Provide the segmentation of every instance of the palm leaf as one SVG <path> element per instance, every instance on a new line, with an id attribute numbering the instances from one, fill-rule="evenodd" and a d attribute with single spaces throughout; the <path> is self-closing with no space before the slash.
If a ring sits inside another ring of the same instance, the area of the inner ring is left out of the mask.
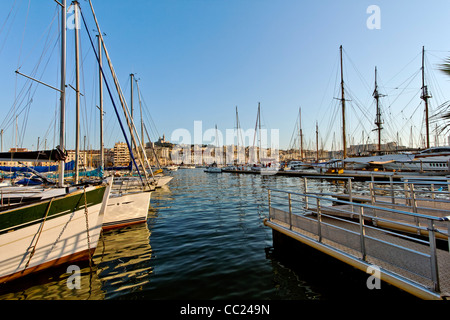
<path id="1" fill-rule="evenodd" d="M 441 64 L 439 70 L 440 70 L 446 74 L 450 76 L 450 58 L 447 58 L 443 64 Z"/>

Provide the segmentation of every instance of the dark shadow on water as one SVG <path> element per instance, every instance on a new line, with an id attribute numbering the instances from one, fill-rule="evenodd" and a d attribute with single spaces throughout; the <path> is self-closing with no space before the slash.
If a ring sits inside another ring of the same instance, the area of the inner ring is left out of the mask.
<path id="1" fill-rule="evenodd" d="M 286 236 L 278 234 L 274 236 L 275 240 L 272 257 L 297 274 L 299 278 L 306 279 L 312 291 L 316 293 L 318 300 L 325 301 L 331 301 L 342 300 L 351 301 L 372 300 L 395 301 L 422 301 L 414 296 L 391 285 L 385 282 L 381 282 L 380 289 L 369 289 L 367 286 L 367 281 L 370 275 L 363 272 L 338 260 Z"/>

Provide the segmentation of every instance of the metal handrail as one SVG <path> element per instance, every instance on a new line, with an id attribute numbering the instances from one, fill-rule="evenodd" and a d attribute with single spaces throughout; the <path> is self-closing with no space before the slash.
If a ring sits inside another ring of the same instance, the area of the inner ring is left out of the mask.
<path id="1" fill-rule="evenodd" d="M 344 204 L 355 205 L 366 208 L 372 209 L 387 210 L 391 212 L 415 217 L 437 221 L 450 221 L 450 216 L 442 217 L 438 217 L 404 211 L 394 209 L 379 207 L 362 203 L 358 203 L 337 199 L 321 197 L 316 195 L 312 193 L 302 193 L 294 192 L 283 190 L 268 188 L 269 191 L 272 191 L 297 195 L 301 197 L 305 197 L 325 200 L 326 201 L 343 203 Z"/>
<path id="2" fill-rule="evenodd" d="M 424 219 L 428 220 L 428 227 L 414 226 L 419 230 L 423 230 L 428 231 L 428 241 L 418 241 L 428 245 L 430 253 L 426 255 L 430 260 L 430 269 L 431 279 L 433 286 L 435 292 L 440 292 L 440 288 L 437 258 L 436 236 L 435 233 L 439 232 L 449 237 L 450 233 L 450 223 L 448 223 L 448 234 L 443 233 L 435 228 L 435 222 L 450 221 L 450 216 L 442 217 L 431 216 L 414 212 L 408 212 L 400 210 L 361 203 L 356 203 L 349 201 L 328 198 L 310 193 L 302 193 L 276 189 L 272 188 L 268 188 L 269 209 L 273 207 L 271 202 L 272 192 L 278 192 L 288 194 L 288 204 L 289 224 L 291 231 L 293 226 L 292 221 L 293 212 L 292 207 L 292 194 L 306 199 L 298 202 L 306 204 L 305 209 L 311 212 L 315 212 L 317 215 L 318 228 L 317 233 L 319 243 L 322 243 L 322 225 L 328 225 L 322 221 L 322 217 L 324 216 L 339 220 L 339 218 L 322 213 L 320 201 L 328 201 L 337 202 L 343 204 L 347 204 L 352 206 L 352 215 L 358 215 L 360 228 L 360 252 L 364 261 L 366 261 L 366 250 L 365 239 L 370 237 L 365 235 L 366 228 L 379 229 L 367 226 L 365 226 L 364 220 L 364 209 L 375 209 L 412 217 Z M 316 199 L 316 204 L 315 208 L 308 208 L 309 198 Z M 393 220 L 378 218 L 376 220 L 393 222 Z M 419 251 L 400 246 L 410 251 L 419 253 Z M 359 212 L 354 212 L 353 206 L 359 207 Z M 391 234 L 399 235 L 397 232 Z M 450 250 L 450 240 L 449 242 L 449 252 Z M 393 244 L 386 242 L 391 246 Z M 269 214 L 271 220 L 272 218 Z M 354 232 L 352 233 L 359 234 Z"/>

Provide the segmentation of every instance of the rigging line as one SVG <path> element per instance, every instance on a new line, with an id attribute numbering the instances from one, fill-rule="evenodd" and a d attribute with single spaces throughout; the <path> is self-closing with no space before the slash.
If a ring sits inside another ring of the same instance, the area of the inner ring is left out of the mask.
<path id="1" fill-rule="evenodd" d="M 160 133 L 153 118 L 151 114 L 150 109 L 147 104 L 145 100 L 145 98 L 141 90 L 141 101 L 143 102 L 144 110 L 144 116 L 147 117 L 147 122 L 148 120 L 151 125 L 151 128 L 152 132 L 155 136 L 156 133 L 156 138 L 157 140 L 160 136 L 161 137 Z"/>
<path id="2" fill-rule="evenodd" d="M 26 85 L 23 86 L 19 94 L 17 96 L 17 93 L 14 95 L 16 96 L 14 104 L 10 112 L 12 111 L 15 115 L 17 106 L 22 104 L 23 100 L 25 99 L 25 95 L 31 90 L 32 86 L 32 82 L 29 80 L 27 80 Z M 36 77 L 37 72 L 43 60 L 43 58 L 45 54 L 50 48 L 51 47 L 47 47 L 41 55 L 36 66 L 33 69 L 31 73 L 32 76 Z M 47 61 L 44 65 L 44 69 L 40 78 L 41 80 L 49 64 L 52 55 L 50 55 Z M 17 100 L 23 95 L 22 101 L 20 102 Z M 17 92 L 17 76 L 16 78 L 16 92 Z M 53 51 L 56 46 L 56 42 L 53 48 Z M 35 92 L 37 89 L 36 87 Z M 27 85 L 30 84 L 29 86 Z"/>
<path id="3" fill-rule="evenodd" d="M 19 142 L 19 146 L 20 144 L 22 148 L 23 147 L 23 143 L 28 121 L 30 111 L 33 100 L 31 97 L 31 93 L 29 91 L 29 102 L 28 106 L 24 109 L 24 117 L 22 125 L 22 130 L 21 128 L 22 133 L 18 136 Z"/>
<path id="4" fill-rule="evenodd" d="M 86 33 L 87 33 L 97 60 L 99 64 L 99 67 L 103 75 L 106 87 L 110 97 L 121 128 L 123 134 L 127 144 L 130 151 L 130 155 L 138 173 L 142 184 L 144 184 L 144 182 L 138 166 L 136 162 L 135 158 L 131 150 L 131 146 L 128 139 L 122 123 L 120 119 L 118 110 L 113 99 L 109 84 L 106 80 L 106 76 L 105 78 L 103 67 L 100 64 L 99 57 L 96 50 L 91 36 L 85 20 L 84 15 L 81 9 L 81 7 L 79 7 L 84 26 L 85 26 Z M 143 165 L 143 170 L 145 170 L 144 166 Z"/>
<path id="5" fill-rule="evenodd" d="M 288 145 L 290 149 L 293 149 L 293 143 L 292 145 L 293 140 L 296 141 L 296 139 L 293 139 L 295 135 L 296 137 L 299 131 L 298 128 L 298 123 L 299 119 L 297 117 L 296 123 L 295 121 L 294 129 L 291 136 L 290 140 L 289 145 Z"/>
<path id="6" fill-rule="evenodd" d="M 335 74 L 335 90 L 336 88 L 336 84 L 338 76 L 339 71 L 337 67 L 337 66 L 339 62 L 339 55 L 340 54 L 336 55 L 336 59 L 332 70 L 334 70 L 330 75 L 324 92 L 328 92 L 328 90 L 330 86 L 331 80 L 333 76 L 333 73 Z M 319 107 L 319 112 L 317 113 L 321 113 L 321 108 L 322 108 L 325 97 L 325 94 L 323 94 L 322 97 Z M 333 95 L 336 96 L 336 94 Z"/>
<path id="7" fill-rule="evenodd" d="M 14 124 L 16 117 L 17 116 L 21 115 L 27 107 L 30 102 L 30 100 L 27 100 L 26 104 L 18 110 L 14 110 L 10 109 L 10 111 L 5 119 L 2 124 L 2 127 L 6 129 L 10 127 L 11 125 L 15 125 Z M 30 84 L 27 89 L 26 94 L 29 94 L 30 90 L 31 92 L 32 84 Z M 24 101 L 26 98 L 25 94 L 20 104 L 21 105 Z M 10 112 L 13 111 L 15 112 Z"/>
<path id="8" fill-rule="evenodd" d="M 351 108 L 354 110 L 354 114 L 362 124 L 363 120 L 362 122 L 363 117 L 367 122 L 371 124 L 372 122 L 372 117 L 373 113 L 368 110 L 364 110 L 361 104 L 357 102 L 358 101 L 352 99 L 351 103 L 350 104 Z M 361 114 L 359 114 L 358 110 L 359 110 Z"/>
<path id="9" fill-rule="evenodd" d="M 15 18 L 18 12 L 18 10 L 17 10 L 13 18 L 9 27 L 3 43 L 1 46 L 0 50 L 0 54 L 2 52 L 5 45 L 9 36 L 11 29 L 14 23 Z M 16 6 L 17 0 L 15 0 L 12 7 L 11 8 L 0 30 L 0 35 L 2 34 L 5 27 L 13 11 L 15 6 Z"/>
<path id="10" fill-rule="evenodd" d="M 404 91 L 403 89 L 402 92 L 392 101 L 391 106 L 400 98 L 400 95 L 402 95 Z M 410 80 L 408 84 L 408 85 L 414 80 L 416 75 L 421 71 L 419 69 L 414 76 L 409 79 Z M 420 93 L 421 88 L 417 89 L 416 90 L 416 95 L 419 90 Z M 414 98 L 416 97 L 414 94 Z M 404 109 L 405 108 L 401 109 L 404 110 Z"/>
<path id="11" fill-rule="evenodd" d="M 426 71 L 427 75 L 428 73 L 432 76 L 428 76 L 428 79 L 430 79 L 432 83 L 432 87 L 434 90 L 434 91 L 438 93 L 439 99 L 439 100 L 443 101 L 446 100 L 443 93 L 441 87 L 439 86 L 439 82 L 437 79 L 436 74 L 435 72 L 427 71 L 433 69 L 430 64 L 430 63 L 426 56 L 425 61 L 427 73 Z"/>
<path id="12" fill-rule="evenodd" d="M 415 60 L 416 60 L 418 56 L 421 56 L 422 52 L 421 50 L 417 55 L 408 62 L 405 66 L 386 82 L 386 84 L 388 84 L 404 70 Z"/>
<path id="13" fill-rule="evenodd" d="M 402 108 L 401 112 L 405 111 L 405 110 L 413 100 L 417 99 L 417 94 L 419 94 L 421 91 L 421 89 L 418 90 L 416 95 L 412 96 L 412 97 L 406 105 Z"/>
<path id="14" fill-rule="evenodd" d="M 34 50 L 44 37 L 45 34 L 47 34 L 46 40 L 44 42 L 44 48 L 43 53 L 46 50 L 47 46 L 50 46 L 50 41 L 49 41 L 51 33 L 50 30 L 58 16 L 58 15 L 57 11 L 55 13 L 52 20 L 48 26 L 46 28 L 40 37 L 29 51 L 28 55 L 23 59 L 22 63 L 18 66 L 18 70 L 21 68 L 33 53 Z M 53 38 L 56 34 L 57 35 L 59 39 L 59 30 L 55 30 L 53 33 Z"/>
<path id="15" fill-rule="evenodd" d="M 325 136 L 327 141 L 332 132 L 334 128 L 335 120 L 336 119 L 340 109 L 338 105 L 337 101 L 333 101 L 334 106 L 331 108 L 332 112 L 331 116 L 328 119 L 328 124 L 326 127 L 325 131 L 326 135 Z M 315 127 L 311 129 L 310 133 L 310 137 L 315 135 Z M 320 121 L 317 122 L 321 123 L 324 123 L 324 115 Z M 322 133 L 325 130 L 321 130 Z M 343 119 L 339 118 L 341 122 L 341 120 Z M 341 127 L 342 123 L 340 123 Z M 313 132 L 312 134 L 311 132 L 312 130 Z"/>
<path id="16" fill-rule="evenodd" d="M 86 88 L 85 73 L 85 69 L 84 65 L 88 56 L 90 53 L 90 46 L 88 50 L 88 51 L 81 60 L 80 67 L 81 88 L 80 88 L 83 92 L 82 98 L 83 102 L 82 104 L 81 102 L 81 112 L 85 119 L 83 124 L 85 136 L 87 137 L 87 144 L 89 147 L 90 141 L 89 129 L 91 126 L 93 117 L 91 112 L 91 117 L 88 117 L 88 110 L 86 96 L 87 89 Z M 82 58 L 83 56 L 83 47 L 84 46 L 80 45 L 80 54 Z M 81 42 L 81 34 L 80 36 L 80 44 Z M 91 107 L 91 110 L 92 113 L 92 109 Z"/>
<path id="17" fill-rule="evenodd" d="M 12 13 L 17 2 L 17 0 L 15 0 L 10 10 L 9 11 L 9 12 L 1 28 L 0 29 L 0 35 L 1 35 Z"/>
<path id="18" fill-rule="evenodd" d="M 360 78 L 361 82 L 363 83 L 366 88 L 366 90 L 371 94 L 372 92 L 370 91 L 372 91 L 366 80 L 364 78 L 361 73 L 356 67 L 355 63 L 353 61 L 347 53 L 345 49 L 343 49 L 345 56 L 350 62 L 357 74 Z"/>
<path id="19" fill-rule="evenodd" d="M 23 33 L 22 34 L 22 39 L 20 48 L 18 58 L 18 67 L 20 66 L 20 62 L 23 48 L 24 40 L 27 26 L 29 15 L 30 8 L 31 4 L 31 0 L 28 1 L 28 6 L 25 20 Z"/>

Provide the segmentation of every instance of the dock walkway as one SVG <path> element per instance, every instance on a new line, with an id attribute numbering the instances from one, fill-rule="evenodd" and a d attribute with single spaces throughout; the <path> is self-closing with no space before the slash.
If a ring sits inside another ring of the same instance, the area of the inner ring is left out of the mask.
<path id="1" fill-rule="evenodd" d="M 297 193 L 273 189 L 269 189 L 269 218 L 264 223 L 276 232 L 280 232 L 366 272 L 374 269 L 379 270 L 381 279 L 407 292 L 424 299 L 446 299 L 450 297 L 450 255 L 448 247 L 437 247 L 437 241 L 448 241 L 450 224 L 449 217 L 410 212 L 376 204 L 358 203 L 310 193 Z M 416 237 L 402 233 L 399 226 L 415 228 L 423 237 Z"/>

